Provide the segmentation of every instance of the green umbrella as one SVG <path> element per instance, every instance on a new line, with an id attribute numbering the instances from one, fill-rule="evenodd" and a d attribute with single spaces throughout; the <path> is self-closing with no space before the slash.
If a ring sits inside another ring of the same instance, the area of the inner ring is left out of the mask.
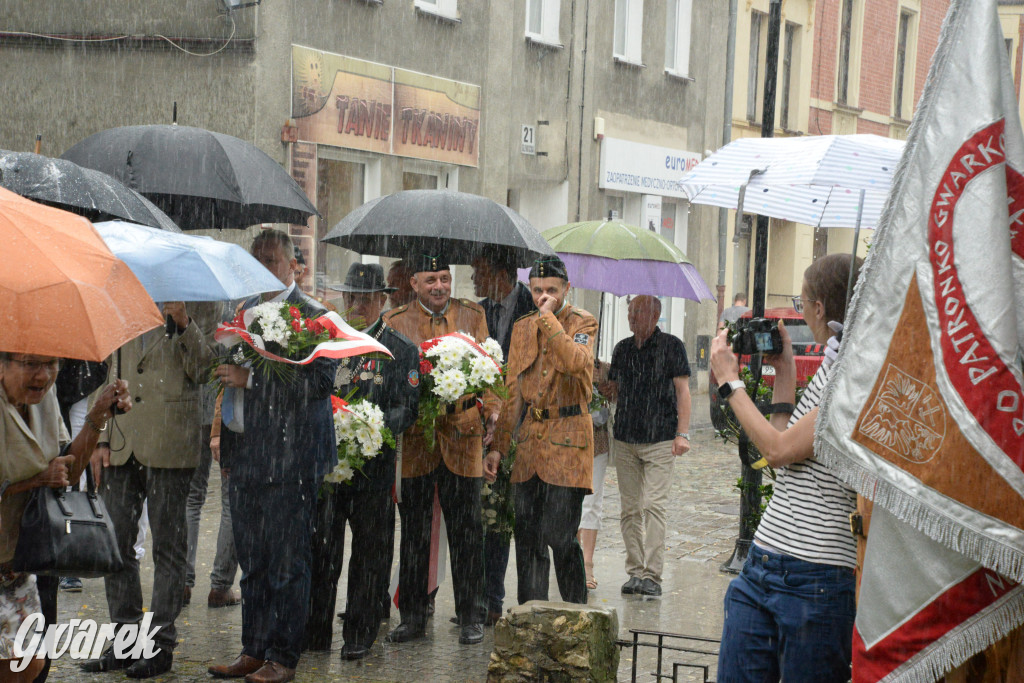
<path id="1" fill-rule="evenodd" d="M 622 260 L 650 260 L 677 263 L 690 263 L 684 253 L 676 246 L 650 230 L 626 224 L 619 221 L 600 220 L 567 224 L 544 231 L 542 235 L 556 252 L 580 254 Z"/>

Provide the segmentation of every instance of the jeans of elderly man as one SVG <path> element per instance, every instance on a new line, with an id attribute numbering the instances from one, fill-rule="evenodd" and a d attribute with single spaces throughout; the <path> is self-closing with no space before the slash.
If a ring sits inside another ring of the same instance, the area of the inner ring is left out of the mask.
<path id="1" fill-rule="evenodd" d="M 648 444 L 635 444 L 614 440 L 615 464 L 618 476 L 620 499 L 620 526 L 626 552 L 625 567 L 628 576 L 640 579 L 650 579 L 661 585 L 664 559 L 666 524 L 666 508 L 672 481 L 675 458 L 672 452 L 672 440 Z"/>

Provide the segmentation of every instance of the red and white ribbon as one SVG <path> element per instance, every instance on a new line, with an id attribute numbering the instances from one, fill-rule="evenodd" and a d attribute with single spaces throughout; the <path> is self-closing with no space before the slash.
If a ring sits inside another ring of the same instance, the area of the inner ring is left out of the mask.
<path id="1" fill-rule="evenodd" d="M 394 357 L 385 346 L 368 335 L 356 330 L 349 325 L 336 312 L 328 312 L 314 320 L 320 324 L 330 333 L 331 339 L 317 344 L 306 358 L 296 360 L 285 358 L 268 351 L 262 338 L 247 329 L 254 317 L 253 308 L 243 312 L 241 322 L 237 318 L 230 322 L 221 324 L 214 334 L 215 341 L 229 347 L 244 341 L 260 355 L 270 360 L 292 364 L 305 365 L 318 358 L 342 358 L 373 353 L 382 353 Z"/>

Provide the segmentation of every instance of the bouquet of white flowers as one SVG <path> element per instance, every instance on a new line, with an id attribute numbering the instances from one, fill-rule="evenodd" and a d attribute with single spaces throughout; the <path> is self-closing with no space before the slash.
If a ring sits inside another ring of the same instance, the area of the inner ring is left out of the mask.
<path id="1" fill-rule="evenodd" d="M 338 453 L 338 461 L 332 471 L 325 476 L 325 483 L 350 483 L 357 471 L 361 471 L 364 464 L 381 453 L 385 444 L 394 448 L 395 441 L 391 431 L 385 426 L 383 413 L 379 406 L 360 398 L 350 402 L 332 395 L 332 402 L 336 441 Z"/>
<path id="2" fill-rule="evenodd" d="M 500 344 L 492 338 L 487 338 L 481 345 L 465 333 L 457 332 L 425 341 L 420 346 L 420 373 L 421 385 L 420 394 L 419 425 L 423 427 L 428 446 L 432 450 L 435 445 L 436 420 L 447 411 L 447 406 L 454 404 L 463 396 L 491 391 L 503 397 L 505 393 L 503 374 L 503 356 Z"/>

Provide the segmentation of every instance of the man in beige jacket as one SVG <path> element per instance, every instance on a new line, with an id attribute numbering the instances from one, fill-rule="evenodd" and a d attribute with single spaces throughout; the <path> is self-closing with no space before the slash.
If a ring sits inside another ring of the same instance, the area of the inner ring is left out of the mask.
<path id="1" fill-rule="evenodd" d="M 147 678 L 170 670 L 176 639 L 175 621 L 183 605 L 187 547 L 186 503 L 191 479 L 200 454 L 201 423 L 200 390 L 214 357 L 212 334 L 222 315 L 221 303 L 165 303 L 163 312 L 172 319 L 175 328 L 170 336 L 163 327 L 149 332 L 123 346 L 110 361 L 111 375 L 127 380 L 135 409 L 111 421 L 93 457 L 93 467 L 103 499 L 114 523 L 124 569 L 104 579 L 110 617 L 117 629 L 143 620 L 143 601 L 139 568 L 133 548 L 143 504 L 147 500 L 152 535 L 155 570 L 150 608 L 154 626 L 160 627 L 153 639 L 159 650 L 154 658 L 134 662 L 117 658 L 110 647 L 97 659 L 82 663 L 83 671 L 94 672 L 126 669 L 130 678 Z"/>

